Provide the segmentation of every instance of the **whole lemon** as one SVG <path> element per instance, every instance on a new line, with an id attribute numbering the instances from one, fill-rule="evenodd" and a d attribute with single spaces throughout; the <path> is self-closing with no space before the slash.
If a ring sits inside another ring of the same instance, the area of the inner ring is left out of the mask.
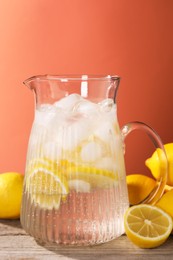
<path id="1" fill-rule="evenodd" d="M 158 156 L 157 151 L 155 151 L 150 158 L 148 158 L 145 162 L 146 166 L 150 169 L 152 174 L 155 178 L 155 179 L 159 180 L 160 178 L 160 164 Z M 164 146 L 167 157 L 168 163 L 168 171 L 167 184 L 173 186 L 173 143 L 167 143 L 169 144 L 165 144 Z"/>
<path id="2" fill-rule="evenodd" d="M 169 190 L 171 191 L 166 192 L 157 203 L 156 206 L 160 207 L 162 209 L 167 213 L 173 218 L 173 190 Z"/>
<path id="3" fill-rule="evenodd" d="M 0 176 L 0 218 L 7 219 L 12 219 L 19 218 L 20 214 L 21 201 L 22 197 L 23 179 L 24 178 L 22 174 L 14 172 L 9 172 L 5 173 L 1 173 Z"/>
<path id="4" fill-rule="evenodd" d="M 140 174 L 131 174 L 126 177 L 126 179 L 128 190 L 129 201 L 130 205 L 135 205 L 140 203 L 145 199 L 146 199 L 149 194 L 153 191 L 157 184 L 156 180 L 153 179 L 147 176 Z"/>

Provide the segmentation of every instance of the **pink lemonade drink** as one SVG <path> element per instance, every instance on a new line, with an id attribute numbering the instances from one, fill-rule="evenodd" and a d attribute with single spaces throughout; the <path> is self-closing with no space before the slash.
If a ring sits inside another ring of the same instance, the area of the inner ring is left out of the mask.
<path id="1" fill-rule="evenodd" d="M 30 138 L 27 159 L 21 216 L 21 222 L 24 229 L 38 240 L 43 241 L 48 243 L 86 245 L 97 244 L 112 240 L 124 233 L 123 217 L 125 211 L 129 205 L 127 191 L 122 139 L 116 116 L 116 105 L 112 98 L 107 98 L 98 103 L 92 102 L 77 94 L 71 94 L 52 104 L 42 104 L 36 108 L 35 118 Z"/>

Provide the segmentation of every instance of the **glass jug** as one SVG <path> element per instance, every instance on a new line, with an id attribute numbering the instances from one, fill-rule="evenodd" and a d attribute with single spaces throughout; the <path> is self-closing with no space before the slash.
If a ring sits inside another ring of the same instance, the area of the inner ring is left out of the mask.
<path id="1" fill-rule="evenodd" d="M 36 102 L 35 116 L 29 141 L 21 213 L 21 222 L 24 229 L 37 240 L 59 244 L 92 245 L 109 241 L 123 234 L 124 232 L 123 218 L 125 211 L 129 206 L 124 159 L 124 149 L 123 140 L 129 132 L 135 129 L 143 129 L 149 136 L 157 149 L 161 165 L 160 179 L 157 186 L 143 202 L 154 204 L 163 193 L 167 174 L 167 162 L 165 152 L 161 141 L 157 134 L 148 126 L 139 122 L 133 122 L 126 125 L 120 130 L 117 118 L 116 96 L 120 78 L 116 76 L 90 76 L 86 75 L 66 76 L 43 75 L 31 77 L 23 83 L 35 92 Z"/>

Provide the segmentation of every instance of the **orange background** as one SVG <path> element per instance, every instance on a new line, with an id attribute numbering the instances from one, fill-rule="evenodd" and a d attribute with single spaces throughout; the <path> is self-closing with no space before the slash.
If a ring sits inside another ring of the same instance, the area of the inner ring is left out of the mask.
<path id="1" fill-rule="evenodd" d="M 34 114 L 34 101 L 33 94 L 21 82 L 34 74 L 66 74 L 70 73 L 95 74 L 118 74 L 122 78 L 117 99 L 118 105 L 118 113 L 120 126 L 129 121 L 134 120 L 144 121 L 155 129 L 162 138 L 164 143 L 173 142 L 173 125 L 172 121 L 173 99 L 173 0 L 167 0 L 48 0 L 31 0 L 27 1 L 19 0 L 6 0 L 0 2 L 0 76 L 1 84 L 0 107 L 0 172 L 9 171 L 15 171 L 24 172 L 28 139 Z M 149 173 L 144 164 L 145 159 L 155 150 L 145 134 L 137 131 L 126 139 L 126 167 L 128 173 Z"/>

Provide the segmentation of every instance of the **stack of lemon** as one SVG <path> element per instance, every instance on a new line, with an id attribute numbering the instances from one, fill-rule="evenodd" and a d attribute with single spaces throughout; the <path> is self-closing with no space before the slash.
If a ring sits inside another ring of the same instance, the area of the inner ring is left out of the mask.
<path id="1" fill-rule="evenodd" d="M 164 194 L 156 204 L 155 206 L 151 205 L 144 204 L 140 203 L 156 188 L 158 184 L 160 171 L 159 167 L 160 167 L 158 155 L 156 150 L 150 158 L 146 160 L 146 166 L 150 169 L 154 179 L 147 176 L 142 175 L 138 174 L 128 175 L 127 178 L 127 182 L 129 197 L 129 201 L 131 206 L 126 212 L 124 219 L 124 224 L 126 233 L 129 238 L 133 243 L 142 248 L 151 248 L 156 247 L 164 243 L 169 236 L 172 231 L 173 227 L 173 142 L 168 144 L 164 145 L 168 161 L 168 174 L 167 183 Z"/>

